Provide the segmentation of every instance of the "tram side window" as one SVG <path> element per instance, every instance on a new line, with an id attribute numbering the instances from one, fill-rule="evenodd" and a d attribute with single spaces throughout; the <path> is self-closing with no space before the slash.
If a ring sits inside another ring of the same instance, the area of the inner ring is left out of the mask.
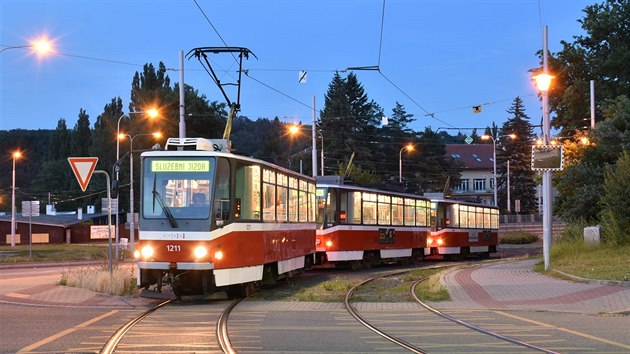
<path id="1" fill-rule="evenodd" d="M 218 159 L 217 175 L 214 194 L 213 213 L 217 225 L 222 225 L 224 221 L 229 219 L 230 215 L 230 166 L 228 160 L 224 158 Z"/>
<path id="2" fill-rule="evenodd" d="M 429 206 L 426 200 L 416 200 L 416 225 L 419 226 L 429 226 L 430 215 L 431 215 L 428 211 Z"/>
<path id="3" fill-rule="evenodd" d="M 482 229 L 483 227 L 483 208 L 481 207 L 476 207 L 476 228 Z"/>
<path id="4" fill-rule="evenodd" d="M 309 183 L 308 186 L 309 213 L 308 217 L 308 221 L 310 222 L 314 222 L 316 221 L 316 217 L 317 207 L 315 190 L 316 190 L 315 184 Z"/>
<path id="5" fill-rule="evenodd" d="M 448 208 L 447 217 L 448 218 L 449 218 L 450 223 L 450 227 L 458 228 L 460 227 L 460 223 L 459 221 L 460 217 L 459 212 L 459 205 L 457 204 L 450 204 Z"/>
<path id="6" fill-rule="evenodd" d="M 278 173 L 277 176 L 277 185 L 278 183 L 277 192 L 277 220 L 283 222 L 287 221 L 288 209 L 288 176 Z"/>
<path id="7" fill-rule="evenodd" d="M 484 229 L 490 229 L 491 227 L 491 213 L 492 209 L 488 208 L 483 208 L 483 215 Z"/>
<path id="8" fill-rule="evenodd" d="M 392 225 L 403 225 L 403 198 L 396 197 L 392 197 Z"/>
<path id="9" fill-rule="evenodd" d="M 404 225 L 410 226 L 414 226 L 415 224 L 415 201 L 416 200 L 412 199 L 405 198 L 404 203 L 405 201 L 404 210 Z"/>
<path id="10" fill-rule="evenodd" d="M 363 224 L 377 224 L 377 205 L 376 201 L 377 199 L 376 194 L 368 193 L 363 193 L 362 198 L 363 207 L 362 211 L 363 217 Z"/>
<path id="11" fill-rule="evenodd" d="M 494 229 L 498 229 L 499 227 L 499 211 L 496 209 L 491 209 L 491 228 Z"/>
<path id="12" fill-rule="evenodd" d="M 378 225 L 391 225 L 391 203 L 390 205 L 391 198 L 388 196 L 378 195 Z"/>
<path id="13" fill-rule="evenodd" d="M 275 176 L 275 172 L 268 170 L 264 169 L 263 172 L 263 221 L 275 221 L 276 217 L 275 211 L 276 207 L 276 195 Z"/>
<path id="14" fill-rule="evenodd" d="M 298 200 L 299 202 L 298 193 L 298 189 L 297 179 L 289 177 L 289 222 L 298 222 Z"/>
<path id="15" fill-rule="evenodd" d="M 474 228 L 476 227 L 475 208 L 471 206 L 469 206 L 468 209 L 468 227 L 470 228 Z"/>
<path id="16" fill-rule="evenodd" d="M 356 224 L 361 224 L 361 209 L 362 205 L 361 192 L 341 192 L 341 210 L 348 212 L 347 219 L 349 223 Z"/>
<path id="17" fill-rule="evenodd" d="M 237 201 L 237 209 L 240 205 L 240 219 L 247 220 L 260 220 L 261 216 L 260 210 L 261 200 L 261 170 L 260 166 L 244 165 L 239 165 L 236 171 L 235 182 L 235 197 Z"/>
<path id="18" fill-rule="evenodd" d="M 468 228 L 468 206 L 464 205 L 460 205 L 459 207 L 460 223 L 460 227 L 464 228 Z"/>

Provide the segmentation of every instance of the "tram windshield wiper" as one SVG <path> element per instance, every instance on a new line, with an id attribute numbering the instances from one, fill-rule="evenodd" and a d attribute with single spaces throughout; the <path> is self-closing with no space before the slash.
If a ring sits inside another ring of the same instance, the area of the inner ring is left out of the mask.
<path id="1" fill-rule="evenodd" d="M 178 224 L 176 220 L 172 214 L 168 206 L 167 207 L 162 198 L 162 197 L 156 189 L 153 189 L 153 203 L 155 203 L 156 198 L 166 216 L 169 223 L 173 228 L 177 228 Z"/>

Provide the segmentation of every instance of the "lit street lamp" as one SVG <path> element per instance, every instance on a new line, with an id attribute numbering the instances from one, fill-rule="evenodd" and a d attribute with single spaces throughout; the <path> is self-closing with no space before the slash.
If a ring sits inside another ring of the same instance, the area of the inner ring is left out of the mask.
<path id="1" fill-rule="evenodd" d="M 119 136 L 119 140 L 125 137 L 129 138 L 130 144 L 130 195 L 129 199 L 131 220 L 130 221 L 130 249 L 133 251 L 135 248 L 135 227 L 134 204 L 134 188 L 133 165 L 133 142 L 135 138 L 142 136 L 146 136 L 153 135 L 156 139 L 161 137 L 163 135 L 159 132 L 155 132 L 153 133 L 143 133 L 132 136 L 128 134 L 122 134 Z"/>
<path id="2" fill-rule="evenodd" d="M 503 137 L 510 137 L 511 139 L 515 139 L 517 135 L 513 134 L 503 135 L 497 137 L 496 140 L 491 135 L 483 134 L 480 139 L 484 140 L 491 139 L 493 144 L 493 186 L 494 202 L 494 206 L 498 206 L 497 199 L 497 182 L 496 161 L 496 141 Z"/>
<path id="3" fill-rule="evenodd" d="M 120 130 L 120 123 L 123 118 L 127 116 L 129 120 L 131 114 L 137 114 L 148 113 L 149 117 L 153 118 L 158 116 L 158 111 L 155 109 L 151 109 L 146 111 L 130 112 L 129 115 L 123 113 L 119 118 L 117 122 L 116 157 L 117 162 L 120 158 L 120 139 L 121 135 Z M 118 206 L 117 202 L 116 213 L 116 223 L 115 232 L 116 248 L 115 246 L 116 252 L 116 260 L 119 256 L 119 250 L 118 252 L 119 246 L 118 244 L 119 240 L 119 227 Z M 117 182 L 119 179 L 119 172 L 120 171 L 116 170 L 116 178 Z M 118 198 L 116 195 L 116 201 Z"/>
<path id="4" fill-rule="evenodd" d="M 549 145 L 550 139 L 549 95 L 548 93 L 553 76 L 548 74 L 548 29 L 546 25 L 543 29 L 543 71 L 541 74 L 534 76 L 538 88 L 541 94 L 542 99 L 543 121 L 543 141 L 544 145 Z M 548 271 L 550 260 L 550 246 L 552 237 L 551 180 L 552 175 L 550 170 L 545 170 L 543 173 L 542 185 L 543 191 L 543 247 L 544 269 Z"/>
<path id="5" fill-rule="evenodd" d="M 414 150 L 414 145 L 410 144 L 409 144 L 401 148 L 399 156 L 399 183 L 403 184 L 402 183 L 402 154 L 403 150 L 407 149 L 410 152 Z"/>
<path id="6" fill-rule="evenodd" d="M 15 206 L 15 182 L 16 176 L 15 178 L 16 160 L 22 156 L 20 151 L 15 151 L 12 155 L 12 198 L 11 202 L 12 204 L 11 227 L 11 246 L 14 247 L 15 245 L 15 236 L 16 224 L 15 213 L 16 215 Z"/>
<path id="7" fill-rule="evenodd" d="M 45 37 L 41 37 L 41 38 L 33 40 L 28 45 L 10 46 L 6 46 L 0 50 L 0 54 L 1 53 L 7 50 L 12 49 L 30 48 L 39 56 L 44 56 L 48 54 L 53 52 L 53 48 L 51 42 Z"/>

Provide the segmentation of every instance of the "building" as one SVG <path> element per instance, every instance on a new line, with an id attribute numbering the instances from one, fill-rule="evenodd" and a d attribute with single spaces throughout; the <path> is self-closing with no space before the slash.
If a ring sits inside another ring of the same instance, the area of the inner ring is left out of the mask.
<path id="1" fill-rule="evenodd" d="M 492 205 L 494 198 L 493 187 L 494 189 L 493 171 L 494 165 L 492 144 L 445 144 L 448 157 L 460 162 L 464 168 L 460 176 L 460 183 L 453 187 L 452 198 L 455 199 L 477 202 L 484 204 Z"/>

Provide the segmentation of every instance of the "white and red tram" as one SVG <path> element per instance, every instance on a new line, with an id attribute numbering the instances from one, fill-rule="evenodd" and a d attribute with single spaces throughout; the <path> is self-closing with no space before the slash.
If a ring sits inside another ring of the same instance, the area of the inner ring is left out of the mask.
<path id="1" fill-rule="evenodd" d="M 492 206 L 453 200 L 431 200 L 431 235 L 427 241 L 426 255 L 443 255 L 449 258 L 461 258 L 471 254 L 486 257 L 497 252 L 499 224 L 499 208 Z"/>
<path id="2" fill-rule="evenodd" d="M 316 264 L 348 264 L 354 267 L 361 266 L 369 266 L 387 261 L 407 261 L 421 259 L 424 255 L 427 239 L 430 233 L 430 200 L 426 198 L 404 193 L 366 188 L 344 184 L 339 177 L 333 176 L 317 180 L 318 219 Z"/>
<path id="3" fill-rule="evenodd" d="M 210 293 L 219 290 L 226 290 L 230 296 L 245 296 L 257 283 L 273 283 L 279 278 L 308 267 L 312 263 L 315 250 L 315 181 L 311 178 L 263 161 L 220 151 L 224 142 L 197 138 L 170 138 L 164 151 L 142 152 L 141 209 L 139 216 L 139 238 L 135 252 L 138 268 L 137 280 L 139 288 L 156 284 L 160 290 L 163 280 L 171 285 L 176 295 Z"/>

